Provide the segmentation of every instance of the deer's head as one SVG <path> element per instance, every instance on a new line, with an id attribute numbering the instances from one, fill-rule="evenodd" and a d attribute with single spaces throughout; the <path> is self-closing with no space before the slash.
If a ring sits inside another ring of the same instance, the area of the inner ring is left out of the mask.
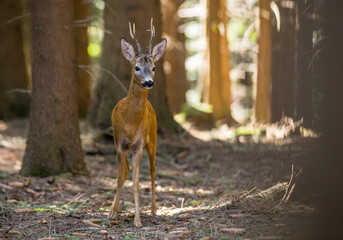
<path id="1" fill-rule="evenodd" d="M 133 80 L 135 81 L 143 87 L 147 89 L 151 89 L 154 85 L 153 81 L 155 73 L 155 64 L 163 55 L 166 49 L 167 40 L 164 38 L 152 48 L 152 40 L 154 36 L 155 30 L 153 24 L 153 19 L 151 19 L 150 29 L 151 35 L 150 40 L 147 47 L 146 53 L 142 53 L 141 47 L 136 37 L 135 32 L 135 24 L 133 24 L 133 28 L 131 28 L 131 24 L 129 23 L 130 36 L 135 43 L 137 49 L 137 53 L 135 52 L 133 47 L 127 40 L 122 37 L 120 40 L 122 53 L 125 58 L 130 62 L 132 69 Z"/>

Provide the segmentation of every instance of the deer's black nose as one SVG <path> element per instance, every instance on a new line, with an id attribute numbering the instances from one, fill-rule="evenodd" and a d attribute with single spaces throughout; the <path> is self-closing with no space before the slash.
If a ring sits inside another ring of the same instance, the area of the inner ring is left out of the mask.
<path id="1" fill-rule="evenodd" d="M 143 86 L 143 87 L 147 88 L 151 88 L 155 85 L 154 84 L 152 80 L 148 80 L 146 81 L 142 84 Z"/>

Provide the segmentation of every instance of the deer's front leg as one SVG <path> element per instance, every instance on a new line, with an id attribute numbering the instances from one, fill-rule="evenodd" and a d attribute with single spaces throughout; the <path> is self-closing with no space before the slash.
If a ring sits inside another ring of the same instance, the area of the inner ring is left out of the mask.
<path id="1" fill-rule="evenodd" d="M 121 191 L 122 191 L 124 184 L 129 172 L 129 166 L 127 160 L 127 152 L 123 153 L 119 151 L 117 151 L 118 169 L 117 188 L 116 194 L 112 205 L 108 216 L 110 218 L 117 218 L 120 208 L 120 203 L 119 203 Z"/>
<path id="2" fill-rule="evenodd" d="M 134 225 L 137 227 L 141 227 L 140 213 L 139 206 L 139 178 L 140 168 L 143 152 L 141 145 L 134 153 L 133 158 L 133 187 L 132 185 L 133 191 L 135 208 L 135 212 Z"/>

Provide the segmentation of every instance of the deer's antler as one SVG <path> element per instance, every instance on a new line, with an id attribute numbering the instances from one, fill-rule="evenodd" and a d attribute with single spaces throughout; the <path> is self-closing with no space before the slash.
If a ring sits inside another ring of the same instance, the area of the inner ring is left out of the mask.
<path id="1" fill-rule="evenodd" d="M 151 56 L 152 52 L 151 53 L 152 49 L 152 41 L 155 34 L 155 29 L 153 25 L 153 18 L 151 18 L 150 27 L 151 37 L 150 35 L 150 40 L 147 47 L 147 55 Z"/>
<path id="2" fill-rule="evenodd" d="M 135 30 L 135 23 L 133 23 L 133 27 L 131 29 L 131 24 L 129 21 L 129 27 L 130 35 L 132 39 L 135 43 L 136 47 L 137 47 L 138 55 L 141 55 L 142 54 L 141 47 L 136 37 Z"/>

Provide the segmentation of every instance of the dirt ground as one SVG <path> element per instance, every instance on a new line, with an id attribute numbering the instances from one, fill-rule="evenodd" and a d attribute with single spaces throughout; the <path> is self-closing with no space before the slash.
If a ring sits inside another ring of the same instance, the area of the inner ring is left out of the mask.
<path id="1" fill-rule="evenodd" d="M 148 161 L 145 154 L 143 158 L 140 181 L 140 200 L 142 228 L 134 228 L 133 223 L 133 215 L 134 211 L 131 176 L 129 176 L 121 196 L 121 213 L 117 221 L 109 221 L 106 216 L 115 195 L 117 171 L 114 148 L 111 141 L 94 141 L 94 133 L 84 128 L 82 138 L 86 161 L 91 176 L 75 176 L 67 174 L 42 178 L 34 177 L 22 177 L 18 174 L 24 152 L 27 130 L 27 120 L 18 120 L 7 123 L 0 121 L 0 239 L 258 239 L 262 240 L 285 239 L 303 239 L 310 235 L 316 208 L 306 201 L 310 196 L 293 202 L 290 190 L 296 181 L 304 162 L 311 161 L 311 154 L 316 145 L 316 139 L 293 136 L 277 140 L 254 142 L 247 136 L 235 141 L 223 141 L 219 140 L 203 141 L 187 135 L 159 138 L 156 163 L 157 171 L 157 218 L 150 217 L 150 181 Z M 286 189 L 291 200 L 287 201 Z"/>

